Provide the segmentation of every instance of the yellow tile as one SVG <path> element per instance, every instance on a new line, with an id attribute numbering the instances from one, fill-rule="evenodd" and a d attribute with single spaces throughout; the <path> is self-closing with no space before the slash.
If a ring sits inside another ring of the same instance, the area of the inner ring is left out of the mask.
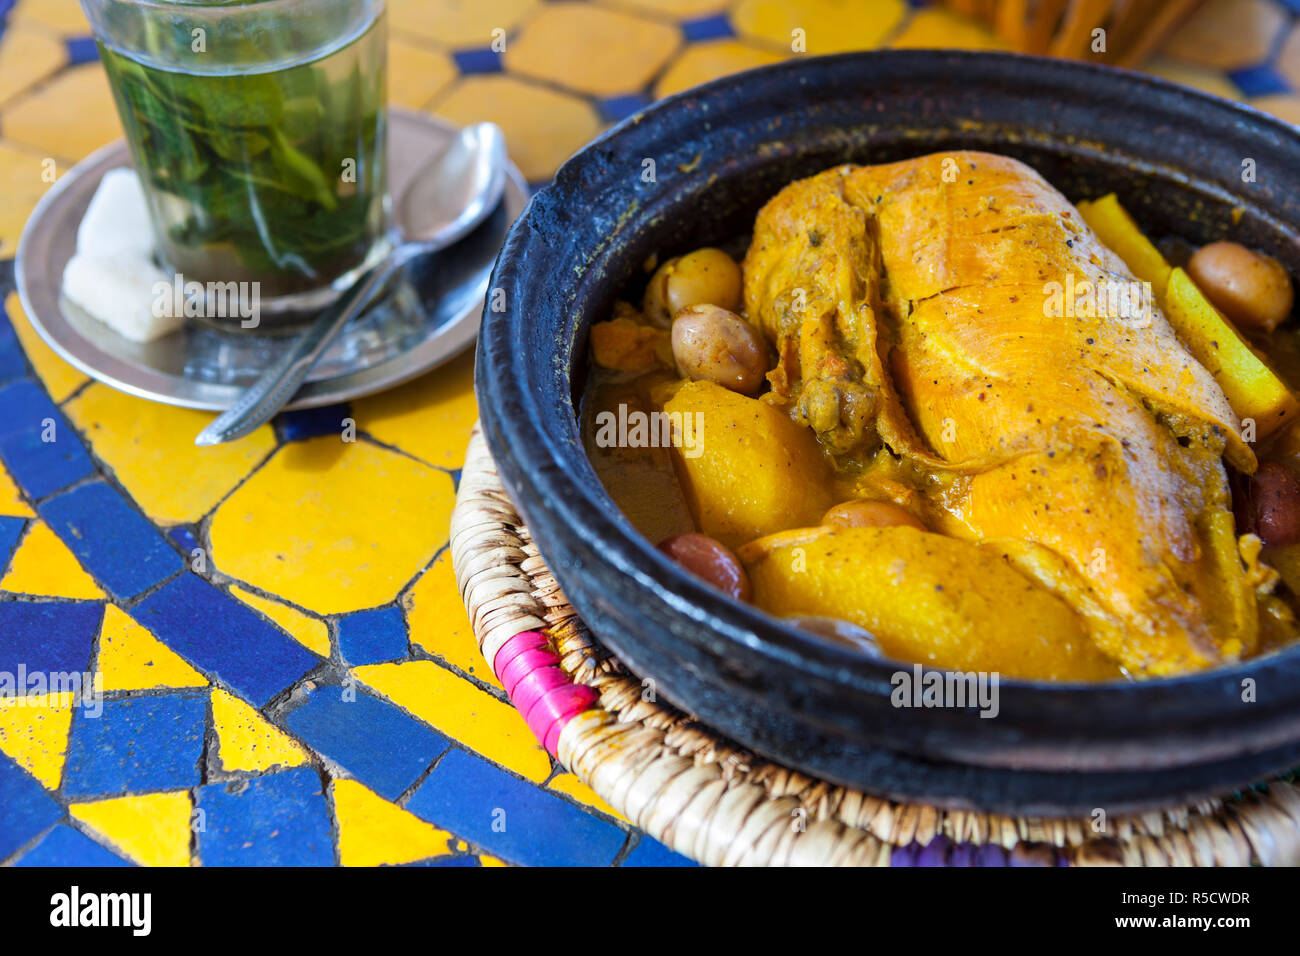
<path id="1" fill-rule="evenodd" d="M 500 29 L 511 33 L 517 25 L 540 5 L 540 0 L 388 0 L 389 27 L 399 33 L 407 33 L 435 42 L 449 49 L 467 49 L 488 47 L 493 39 L 493 30 Z"/>
<path id="2" fill-rule="evenodd" d="M 277 442 L 271 425 L 265 425 L 239 441 L 208 447 L 195 446 L 193 437 L 213 419 L 211 413 L 170 406 L 129 395 L 101 383 L 94 383 L 64 406 L 67 414 L 145 513 L 161 524 L 196 522 L 208 512 L 269 454 Z"/>
<path id="3" fill-rule="evenodd" d="M 548 788 L 564 793 L 584 804 L 624 822 L 628 822 L 626 818 L 598 796 L 595 792 L 572 773 L 561 773 L 548 783 Z"/>
<path id="4" fill-rule="evenodd" d="M 1270 113 L 1294 125 L 1300 125 L 1300 96 L 1292 95 L 1271 95 L 1253 98 L 1249 101 L 1250 105 Z M 0 493 L 0 501 L 4 494 Z"/>
<path id="5" fill-rule="evenodd" d="M 17 98 L 0 112 L 0 126 L 7 140 L 30 147 L 44 154 L 78 160 L 100 147 L 123 135 L 119 119 L 103 68 L 96 62 L 73 67 L 32 92 Z"/>
<path id="6" fill-rule="evenodd" d="M 71 721 L 75 704 L 69 694 L 47 694 L 33 696 L 0 698 L 0 750 L 29 772 L 48 790 L 58 790 L 64 764 Z"/>
<path id="7" fill-rule="evenodd" d="M 942 9 L 935 8 L 916 11 L 901 32 L 890 42 L 891 47 L 902 48 L 999 50 L 1007 47 L 992 32 L 977 22 Z"/>
<path id="8" fill-rule="evenodd" d="M 102 625 L 96 668 L 102 676 L 104 691 L 135 690 L 159 688 L 203 687 L 209 685 L 207 679 L 156 638 L 145 628 L 116 606 L 108 604 Z"/>
<path id="9" fill-rule="evenodd" d="M 34 596 L 92 600 L 105 598 L 105 594 L 82 568 L 74 555 L 46 524 L 36 520 L 29 527 L 10 563 L 8 572 L 0 582 L 0 591 Z"/>
<path id="10" fill-rule="evenodd" d="M 21 306 L 18 296 L 14 291 L 6 300 L 6 309 L 13 328 L 31 364 L 54 400 L 60 403 L 90 379 L 64 360 L 47 345 L 31 324 Z"/>
<path id="11" fill-rule="evenodd" d="M 1276 62 L 1278 70 L 1285 75 L 1290 82 L 1293 89 L 1300 89 L 1300 23 L 1296 23 L 1282 45 Z"/>
<path id="12" fill-rule="evenodd" d="M 365 441 L 345 442 L 340 437 L 326 436 L 287 445 L 217 508 L 210 526 L 214 563 L 224 573 L 321 615 L 381 606 L 393 600 L 399 592 L 447 541 L 453 490 L 450 475 Z"/>
<path id="13" fill-rule="evenodd" d="M 391 103 L 411 109 L 419 109 L 425 106 L 457 76 L 456 68 L 450 56 L 395 39 L 388 43 L 388 81 L 389 99 Z"/>
<path id="14" fill-rule="evenodd" d="M 471 351 L 422 377 L 403 385 L 354 402 L 352 406 L 359 429 L 366 431 L 380 441 L 395 446 L 420 459 L 436 466 L 452 469 L 462 466 L 470 430 L 478 416 L 473 387 L 474 355 Z"/>
<path id="15" fill-rule="evenodd" d="M 431 661 L 409 661 L 361 666 L 351 670 L 358 680 L 376 690 L 418 718 L 470 748 L 531 780 L 541 782 L 550 773 L 550 758 L 514 708 L 496 699 L 459 676 Z"/>
<path id="16" fill-rule="evenodd" d="M 501 687 L 488 663 L 481 655 L 457 587 L 448 549 L 442 552 L 431 567 L 403 597 L 411 642 L 426 652 L 443 659 L 493 686 Z"/>
<path id="17" fill-rule="evenodd" d="M 127 796 L 86 803 L 73 803 L 68 806 L 71 817 L 110 843 L 136 863 L 149 866 L 185 867 L 190 865 L 191 820 L 193 808 L 189 792 L 180 791 Z M 194 825 L 203 825 L 201 816 Z"/>
<path id="18" fill-rule="evenodd" d="M 10 15 L 11 22 L 43 27 L 47 30 L 66 36 L 76 36 L 89 35 L 91 30 L 77 0 L 20 0 Z"/>
<path id="19" fill-rule="evenodd" d="M 630 10 L 683 20 L 693 20 L 720 13 L 726 9 L 731 0 L 598 0 L 602 5 Z"/>
<path id="20" fill-rule="evenodd" d="M 550 3 L 524 26 L 520 38 L 510 41 L 504 55 L 504 66 L 511 72 L 539 79 L 588 94 L 610 96 L 640 91 L 667 61 L 682 40 L 680 29 L 672 25 L 582 3 Z"/>
<path id="21" fill-rule="evenodd" d="M 298 609 L 253 593 L 237 586 L 231 586 L 231 593 L 239 600 L 261 612 L 306 647 L 322 657 L 328 658 L 332 652 L 328 626 L 324 621 L 311 617 Z"/>
<path id="22" fill-rule="evenodd" d="M 356 781 L 337 778 L 333 784 L 333 799 L 338 828 L 338 844 L 341 865 L 367 867 L 407 863 L 449 853 L 453 835 L 424 822 L 409 812 L 384 799 Z"/>
<path id="23" fill-rule="evenodd" d="M 482 121 L 493 121 L 505 130 L 511 156 L 529 181 L 547 180 L 562 162 L 599 132 L 601 123 L 593 107 L 583 99 L 526 82 L 511 76 L 492 74 L 464 77 L 436 106 L 435 113 L 461 125 Z"/>
<path id="24" fill-rule="evenodd" d="M 484 854 L 479 855 L 480 864 L 484 867 L 508 867 L 511 865 L 498 858 Z"/>
<path id="25" fill-rule="evenodd" d="M 781 61 L 787 57 L 783 54 L 760 48 L 742 41 L 725 39 L 691 45 L 678 57 L 659 79 L 655 87 L 655 96 L 663 97 L 724 76 Z"/>
<path id="26" fill-rule="evenodd" d="M 1200 7 L 1171 35 L 1161 48 L 1164 54 L 1192 63 L 1224 70 L 1232 70 L 1260 64 L 1266 60 L 1276 37 L 1286 22 L 1286 14 L 1271 0 L 1209 0 Z"/>
<path id="27" fill-rule="evenodd" d="M 306 764 L 310 761 L 307 751 L 291 737 L 271 724 L 251 706 L 219 688 L 214 687 L 211 694 L 214 727 L 218 740 L 218 753 L 221 769 L 230 772 L 243 771 L 260 772 L 277 767 L 288 768 Z"/>
<path id="28" fill-rule="evenodd" d="M 62 173 L 64 164 L 52 160 L 50 165 L 45 163 L 44 158 L 28 150 L 0 143 L 0 182 L 4 182 L 5 188 L 0 194 L 0 259 L 12 258 L 16 253 L 19 239 L 32 210 L 52 184 L 46 178 L 55 178 Z"/>
<path id="29" fill-rule="evenodd" d="M 0 515 L 12 517 L 32 517 L 35 513 L 22 497 L 21 493 L 2 463 L 0 463 Z"/>
<path id="30" fill-rule="evenodd" d="M 0 39 L 0 106 L 8 101 L 17 93 L 27 89 L 58 70 L 67 62 L 66 46 L 56 38 L 43 31 L 17 26 L 6 31 Z"/>
<path id="31" fill-rule="evenodd" d="M 1143 70 L 1177 83 L 1230 99 L 1240 99 L 1241 95 L 1237 87 L 1220 73 L 1212 70 L 1200 69 L 1162 58 L 1158 58 L 1144 64 Z"/>
<path id="32" fill-rule="evenodd" d="M 796 40 L 801 39 L 805 48 L 800 53 L 823 54 L 866 49 L 878 46 L 894 31 L 908 9 L 904 0 L 773 0 L 743 0 L 732 13 L 731 19 L 738 33 L 770 43 L 784 50 L 792 50 Z"/>

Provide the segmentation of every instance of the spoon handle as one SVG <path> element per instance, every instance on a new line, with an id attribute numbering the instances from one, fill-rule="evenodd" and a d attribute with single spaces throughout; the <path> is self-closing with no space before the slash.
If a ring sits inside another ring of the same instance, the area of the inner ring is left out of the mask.
<path id="1" fill-rule="evenodd" d="M 317 317 L 304 333 L 295 338 L 286 350 L 232 406 L 216 418 L 196 436 L 195 444 L 201 446 L 215 445 L 241 438 L 269 420 L 293 398 L 310 370 L 339 331 L 365 308 L 396 270 L 409 259 L 409 255 L 391 254 L 361 277 Z"/>

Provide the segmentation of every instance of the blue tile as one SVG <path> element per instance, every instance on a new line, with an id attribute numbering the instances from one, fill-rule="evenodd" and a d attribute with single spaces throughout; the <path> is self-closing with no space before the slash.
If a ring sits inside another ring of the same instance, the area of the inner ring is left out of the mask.
<path id="1" fill-rule="evenodd" d="M 283 723 L 317 752 L 325 756 L 383 797 L 393 800 L 405 792 L 448 745 L 447 739 L 392 705 L 357 689 L 333 685 L 319 687 L 309 693 L 304 703 L 284 717 Z"/>
<path id="2" fill-rule="evenodd" d="M 94 639 L 98 632 L 104 612 L 103 604 L 95 602 L 62 603 L 54 602 L 2 601 L 0 605 L 0 673 L 16 676 L 38 672 L 48 675 L 55 673 L 85 673 L 89 667 Z"/>
<path id="3" fill-rule="evenodd" d="M 697 42 L 734 36 L 735 34 L 728 18 L 724 13 L 684 22 L 680 25 L 687 42 Z"/>
<path id="4" fill-rule="evenodd" d="M 198 790 L 195 819 L 200 860 L 204 866 L 327 866 L 335 863 L 331 823 L 320 778 L 314 770 L 304 767 L 243 781 L 211 784 Z"/>
<path id="5" fill-rule="evenodd" d="M 631 94 L 622 96 L 606 98 L 599 101 L 599 108 L 605 119 L 610 122 L 617 122 L 642 110 L 649 105 L 651 101 L 649 97 L 639 94 Z"/>
<path id="6" fill-rule="evenodd" d="M 75 431 L 40 387 L 31 381 L 19 381 L 0 390 L 0 456 L 18 485 L 35 501 L 94 474 L 94 466 Z M 54 441 L 45 441 L 47 420 L 50 424 Z"/>
<path id="7" fill-rule="evenodd" d="M 68 825 L 59 825 L 42 838 L 38 844 L 22 856 L 16 863 L 16 867 L 121 867 L 133 865 L 131 863 Z"/>
<path id="8" fill-rule="evenodd" d="M 186 525 L 179 525 L 168 529 L 167 535 L 176 546 L 180 548 L 187 559 L 194 550 L 201 547 L 192 526 Z"/>
<path id="9" fill-rule="evenodd" d="M 462 75 L 500 72 L 503 68 L 500 54 L 489 48 L 453 51 L 452 55 L 458 69 Z"/>
<path id="10" fill-rule="evenodd" d="M 1285 7 L 1295 13 L 1300 14 L 1300 0 L 1278 0 Z"/>
<path id="11" fill-rule="evenodd" d="M 622 867 L 694 867 L 700 865 L 689 858 L 672 850 L 648 836 L 642 835 L 640 841 L 624 861 Z"/>
<path id="12" fill-rule="evenodd" d="M 624 830 L 582 811 L 569 802 L 505 772 L 479 758 L 455 748 L 444 757 L 408 801 L 407 808 L 428 821 L 478 845 L 500 858 L 527 865 L 563 865 L 608 866 L 613 860 L 627 838 Z"/>
<path id="13" fill-rule="evenodd" d="M 158 696 L 149 696 L 103 701 L 103 713 L 96 716 L 82 709 L 74 713 L 63 780 L 63 792 L 73 797 L 195 787 L 200 782 L 200 763 L 203 755 L 208 691 L 189 690 Z"/>
<path id="14" fill-rule="evenodd" d="M 0 385 L 27 375 L 21 346 L 5 312 L 0 307 Z"/>
<path id="15" fill-rule="evenodd" d="M 14 550 L 26 524 L 26 519 L 16 517 L 0 516 L 0 575 L 2 575 Z"/>
<path id="16" fill-rule="evenodd" d="M 182 561 L 160 532 L 128 502 L 124 496 L 106 482 L 96 481 L 57 496 L 38 506 L 39 513 L 75 554 L 83 566 L 118 599 L 129 599 L 156 585 L 182 568 Z"/>
<path id="17" fill-rule="evenodd" d="M 41 420 L 58 412 L 55 405 L 45 392 L 35 382 L 21 382 L 0 389 L 0 409 L 4 410 L 4 415 L 0 416 L 0 437 L 28 429 L 34 425 L 39 429 Z"/>
<path id="18" fill-rule="evenodd" d="M 338 637 L 340 653 L 345 661 L 353 665 L 377 663 L 404 657 L 408 655 L 407 627 L 401 609 L 395 606 L 384 608 L 357 612 L 340 617 L 338 624 Z"/>
<path id="19" fill-rule="evenodd" d="M 84 37 L 73 37 L 65 39 L 65 45 L 67 50 L 69 65 L 84 64 L 98 59 L 98 51 L 93 37 L 88 36 Z"/>
<path id="20" fill-rule="evenodd" d="M 323 661 L 249 607 L 195 575 L 185 573 L 150 595 L 130 613 L 147 629 L 200 670 L 212 674 L 260 708 Z"/>
<path id="21" fill-rule="evenodd" d="M 1290 92 L 1290 85 L 1284 76 L 1272 67 L 1267 65 L 1261 65 L 1231 72 L 1228 74 L 1233 83 L 1247 96 L 1259 96 Z"/>
<path id="22" fill-rule="evenodd" d="M 4 860 L 19 848 L 63 817 L 63 810 L 40 785 L 37 781 L 7 756 L 0 753 L 0 860 Z"/>
<path id="23" fill-rule="evenodd" d="M 295 410 L 282 413 L 274 419 L 275 428 L 281 440 L 286 441 L 302 440 L 327 435 L 342 435 L 343 419 L 351 417 L 350 405 L 343 403 L 320 407 Z"/>

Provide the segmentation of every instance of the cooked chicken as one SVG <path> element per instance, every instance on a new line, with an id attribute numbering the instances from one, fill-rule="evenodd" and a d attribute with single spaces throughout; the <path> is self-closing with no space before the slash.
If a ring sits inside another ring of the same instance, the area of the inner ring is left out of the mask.
<path id="1" fill-rule="evenodd" d="M 1247 472 L 1255 465 L 1236 416 L 1213 378 L 1184 348 L 1162 312 L 1117 256 L 1100 244 L 1067 200 L 1026 165 L 1001 156 L 966 151 L 871 167 L 842 166 L 788 186 L 761 211 L 743 269 L 747 315 L 774 343 L 779 357 L 767 399 L 813 429 L 847 474 L 870 463 L 881 446 L 922 473 L 943 532 L 998 544 L 1017 565 L 1076 608 L 1098 648 L 1136 675 L 1174 674 L 1230 662 L 1255 649 L 1259 625 L 1252 571 L 1239 554 L 1223 457 Z"/>

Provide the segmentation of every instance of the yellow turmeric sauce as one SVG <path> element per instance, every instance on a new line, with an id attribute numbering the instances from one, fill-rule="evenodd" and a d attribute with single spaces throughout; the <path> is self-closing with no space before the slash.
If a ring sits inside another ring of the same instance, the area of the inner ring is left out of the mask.
<path id="1" fill-rule="evenodd" d="M 583 436 L 594 468 L 615 502 L 652 543 L 689 531 L 708 535 L 734 551 L 752 583 L 753 603 L 779 616 L 844 620 L 870 633 L 884 656 L 938 666 L 1052 680 L 1093 680 L 1174 675 L 1232 663 L 1286 645 L 1299 634 L 1291 604 L 1300 590 L 1300 543 L 1264 547 L 1254 529 L 1285 542 L 1290 516 L 1261 513 L 1260 528 L 1238 528 L 1232 491 L 1263 462 L 1300 470 L 1300 437 L 1291 385 L 1300 370 L 1300 341 L 1285 329 L 1253 341 L 1238 333 L 1181 269 L 1168 264 L 1111 197 L 1076 208 L 1029 167 L 1005 157 L 967 151 L 871 167 L 841 166 L 787 186 L 760 211 L 742 268 L 741 301 L 720 303 L 689 331 L 725 330 L 706 357 L 681 355 L 696 342 L 626 303 L 591 332 L 594 371 L 583 405 Z M 713 250 L 713 274 L 699 277 L 673 260 L 651 279 L 656 314 L 721 286 Z M 725 387 L 753 347 L 738 350 L 732 311 L 767 343 L 766 385 L 755 395 Z M 842 526 L 827 510 L 848 501 L 889 502 L 907 520 L 875 527 Z M 1274 487 L 1261 482 L 1252 501 Z"/>

